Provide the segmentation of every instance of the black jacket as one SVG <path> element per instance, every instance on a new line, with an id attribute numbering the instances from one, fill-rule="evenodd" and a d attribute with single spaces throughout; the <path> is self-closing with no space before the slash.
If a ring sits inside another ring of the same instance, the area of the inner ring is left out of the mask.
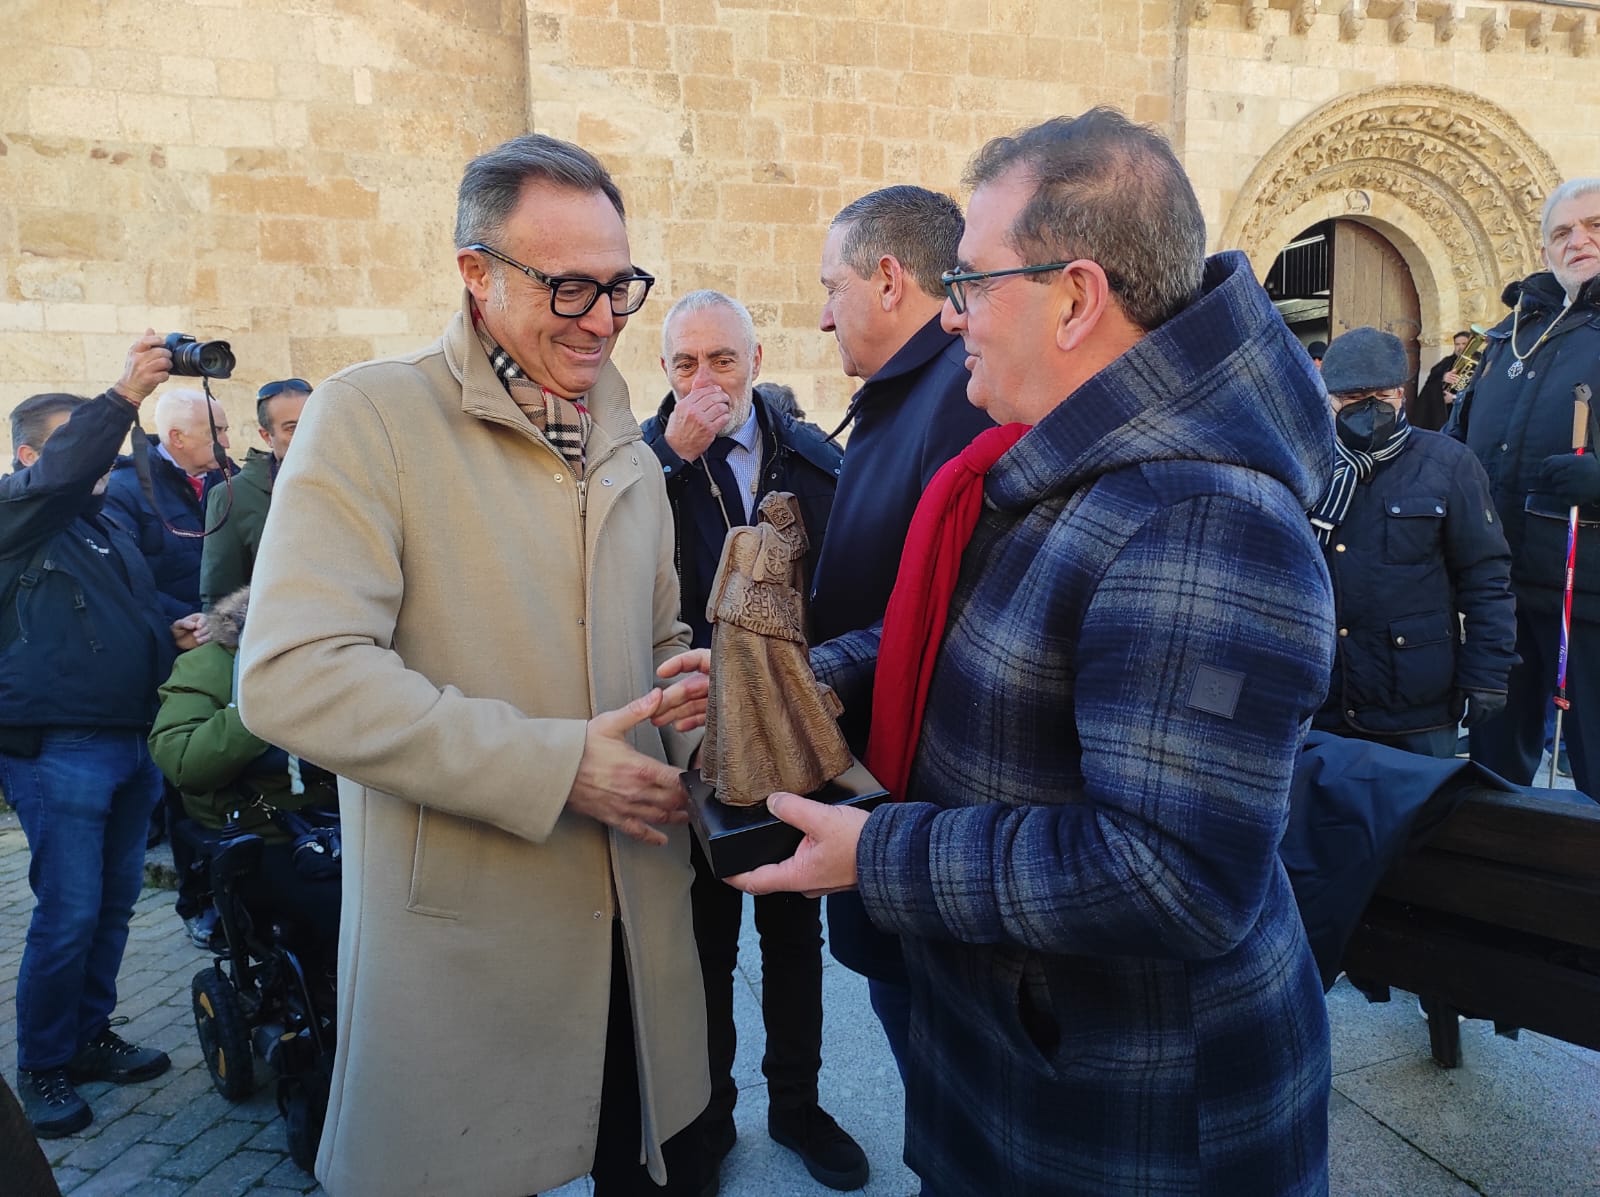
<path id="1" fill-rule="evenodd" d="M 813 583 L 811 614 L 814 636 L 817 643 L 875 624 L 884 616 L 913 513 L 932 476 L 993 422 L 966 400 L 966 355 L 961 339 L 942 330 L 937 315 L 914 334 L 879 371 L 866 381 L 850 402 L 856 416 L 849 437 L 828 540 Z M 848 708 L 840 722 L 857 756 L 864 752 L 871 711 Z"/>
<path id="2" fill-rule="evenodd" d="M 131 530 L 154 575 L 169 622 L 201 610 L 200 587 L 203 539 L 173 535 L 163 524 L 197 533 L 205 529 L 205 505 L 195 494 L 185 472 L 161 455 L 159 437 L 148 433 L 151 483 L 159 514 L 152 512 L 141 490 L 131 455 L 117 458 L 104 499 L 109 513 Z M 221 469 L 206 474 L 205 491 L 224 479 Z"/>
<path id="3" fill-rule="evenodd" d="M 1334 587 L 1338 639 L 1329 697 L 1313 721 L 1316 729 L 1390 735 L 1454 726 L 1463 715 L 1463 691 L 1505 692 L 1515 656 L 1515 605 L 1509 586 L 1510 554 L 1491 505 L 1482 468 L 1465 447 L 1437 433 L 1414 429 L 1400 456 L 1378 464 L 1371 479 L 1357 486 L 1347 515 L 1323 549 Z M 1466 640 L 1460 643 L 1458 612 L 1464 621 Z"/>
<path id="4" fill-rule="evenodd" d="M 1508 306 L 1522 302 L 1516 349 L 1527 357 L 1517 378 L 1508 374 L 1516 360 L 1510 345 L 1513 320 L 1509 317 L 1488 332 L 1488 343 L 1474 378 L 1457 402 L 1448 433 L 1465 442 L 1483 464 L 1512 556 L 1512 582 L 1523 609 L 1556 611 L 1564 588 L 1568 507 L 1556 497 L 1539 490 L 1540 467 L 1547 457 L 1571 452 L 1574 384 L 1586 382 L 1600 398 L 1600 276 L 1587 282 L 1557 328 L 1534 352 L 1529 352 L 1560 315 L 1566 295 L 1551 273 L 1542 271 L 1508 287 L 1503 297 Z M 1600 493 L 1580 508 L 1581 527 L 1576 556 L 1574 619 L 1600 620 Z"/>
<path id="5" fill-rule="evenodd" d="M 1458 357 L 1453 353 L 1439 361 L 1431 370 L 1422 386 L 1407 408 L 1407 417 L 1413 427 L 1431 431 L 1442 430 L 1451 415 L 1452 403 L 1447 403 L 1443 378 L 1451 369 Z"/>
<path id="6" fill-rule="evenodd" d="M 4 586 L 0 629 L 0 727 L 71 726 L 148 728 L 155 713 L 158 687 L 168 676 L 176 652 L 150 569 L 130 536 L 101 510 L 92 488 L 109 468 L 133 421 L 134 408 L 110 391 L 82 405 L 48 441 L 35 464 L 0 479 L 0 581 Z"/>
<path id="7" fill-rule="evenodd" d="M 661 461 L 676 526 L 676 560 L 680 581 L 682 618 L 693 630 L 693 647 L 709 647 L 712 636 L 705 609 L 729 525 L 711 490 L 705 458 L 687 464 L 667 445 L 665 429 L 677 401 L 670 391 L 654 415 L 642 424 L 643 437 Z M 795 494 L 811 545 L 803 566 L 808 584 L 821 555 L 842 462 L 842 453 L 816 430 L 768 407 L 759 384 L 755 390 L 754 408 L 761 435 L 762 461 L 752 513 L 766 494 L 777 491 Z M 742 512 L 727 511 L 734 525 L 745 523 Z"/>
<path id="8" fill-rule="evenodd" d="M 944 332 L 937 316 L 916 332 L 879 371 L 865 381 L 850 403 L 856 419 L 848 441 L 827 544 L 813 584 L 811 615 L 813 633 L 817 643 L 879 622 L 885 614 L 914 510 L 933 475 L 993 422 L 967 401 L 966 353 L 960 338 Z M 828 898 L 829 949 L 844 966 L 878 980 L 906 982 L 898 937 L 881 932 L 871 925 L 858 892 L 848 891 Z M 855 755 L 863 756 L 870 727 L 870 704 L 847 706 L 840 723 Z"/>

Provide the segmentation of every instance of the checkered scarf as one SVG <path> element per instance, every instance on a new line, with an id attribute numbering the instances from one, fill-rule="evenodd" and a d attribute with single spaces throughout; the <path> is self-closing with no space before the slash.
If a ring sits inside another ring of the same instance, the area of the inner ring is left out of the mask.
<path id="1" fill-rule="evenodd" d="M 575 477 L 580 479 L 584 476 L 586 442 L 593 421 L 583 402 L 564 399 L 529 379 L 508 353 L 495 342 L 474 305 L 473 316 L 474 328 L 494 370 L 513 401 L 533 425 L 538 428 L 568 463 Z"/>

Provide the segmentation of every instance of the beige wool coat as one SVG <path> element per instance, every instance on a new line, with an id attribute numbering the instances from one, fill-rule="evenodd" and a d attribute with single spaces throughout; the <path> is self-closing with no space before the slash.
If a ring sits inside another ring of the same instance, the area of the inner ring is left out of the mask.
<path id="1" fill-rule="evenodd" d="M 253 578 L 252 611 L 242 650 L 241 715 L 252 732 L 340 775 L 345 857 L 338 985 L 338 1052 L 316 1174 L 333 1195 L 464 1194 L 517 1197 L 581 1176 L 592 1164 L 599 1114 L 614 917 L 622 919 L 638 1049 L 645 1157 L 658 1181 L 665 1175 L 659 1147 L 708 1103 L 703 991 L 693 939 L 687 830 L 673 827 L 667 847 L 645 846 L 565 808 L 584 744 L 586 720 L 649 691 L 658 664 L 690 643 L 679 613 L 670 511 L 657 459 L 642 443 L 621 375 L 609 364 L 588 399 L 594 420 L 581 489 L 560 455 L 513 405 L 471 329 L 465 305 L 438 342 L 411 356 L 352 366 L 316 388 L 281 474 Z M 696 740 L 642 724 L 630 736 L 641 753 L 682 766 Z"/>

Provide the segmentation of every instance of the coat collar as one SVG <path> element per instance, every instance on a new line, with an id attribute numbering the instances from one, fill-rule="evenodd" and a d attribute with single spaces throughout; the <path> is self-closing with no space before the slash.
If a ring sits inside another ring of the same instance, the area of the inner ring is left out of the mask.
<path id="1" fill-rule="evenodd" d="M 868 384 L 880 383 L 920 369 L 937 356 L 955 339 L 955 334 L 948 333 L 942 327 L 940 314 L 936 314 L 910 337 L 891 357 L 884 365 L 867 380 Z"/>
<path id="2" fill-rule="evenodd" d="M 462 409 L 465 414 L 521 430 L 541 443 L 549 444 L 520 411 L 497 376 L 472 327 L 470 293 L 463 288 L 462 304 L 443 335 L 442 343 L 447 365 L 462 386 Z M 633 415 L 627 385 L 614 364 L 608 360 L 584 401 L 594 423 L 586 453 L 591 462 L 599 460 L 617 446 L 640 437 L 639 427 Z"/>

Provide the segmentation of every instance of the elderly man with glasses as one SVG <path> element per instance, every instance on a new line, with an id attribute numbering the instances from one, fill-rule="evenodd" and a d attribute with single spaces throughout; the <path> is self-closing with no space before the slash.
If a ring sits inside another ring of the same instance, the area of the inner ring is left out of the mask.
<path id="1" fill-rule="evenodd" d="M 709 1100 L 704 1000 L 694 941 L 683 769 L 697 743 L 707 684 L 699 673 L 658 688 L 658 674 L 689 645 L 673 558 L 673 525 L 661 469 L 642 438 L 611 351 L 654 281 L 631 260 L 622 198 L 605 167 L 579 146 L 527 134 L 470 162 L 459 189 L 455 255 L 465 286 L 461 307 L 439 340 L 408 355 L 344 369 L 316 388 L 283 469 L 254 573 L 251 622 L 241 653 L 240 713 L 252 732 L 340 775 L 345 850 L 337 1054 L 316 1173 L 331 1194 L 534 1193 L 591 1172 L 598 1195 L 713 1193 L 717 1182 L 688 1126 Z"/>
<path id="2" fill-rule="evenodd" d="M 912 994 L 905 1158 L 932 1197 L 1130 1193 L 1326 1193 L 1330 1056 L 1322 988 L 1278 852 L 1302 732 L 1326 691 L 1334 642 L 1330 585 L 1305 513 L 1332 470 L 1333 440 L 1321 381 L 1238 252 L 1205 259 L 1205 226 L 1192 187 L 1165 139 L 1106 108 L 990 141 L 967 171 L 973 190 L 942 320 L 966 344 L 969 400 L 999 421 L 935 478 L 917 509 L 884 623 L 816 647 L 812 665 L 850 703 L 872 693 L 867 764 L 896 798 L 868 814 L 774 794 L 773 813 L 808 833 L 793 859 L 731 879 L 749 892 L 858 890 L 872 923 L 901 936 Z"/>
<path id="3" fill-rule="evenodd" d="M 266 448 L 251 447 L 234 481 L 231 503 L 226 491 L 215 490 L 207 497 L 206 526 L 214 530 L 203 544 L 200 579 L 200 594 L 203 609 L 209 612 L 211 605 L 249 583 L 271 501 L 273 486 L 312 388 L 304 379 L 294 378 L 265 383 L 259 390 L 256 404 L 257 432 Z"/>

